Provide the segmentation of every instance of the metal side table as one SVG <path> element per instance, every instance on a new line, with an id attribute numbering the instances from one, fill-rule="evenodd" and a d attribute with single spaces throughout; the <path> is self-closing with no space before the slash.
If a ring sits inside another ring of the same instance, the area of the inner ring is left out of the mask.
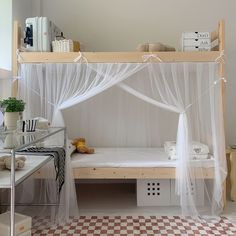
<path id="1" fill-rule="evenodd" d="M 50 127 L 49 129 L 45 130 L 36 131 L 31 133 L 20 133 L 16 131 L 0 132 L 0 154 L 11 154 L 11 172 L 7 171 L 0 171 L 0 188 L 7 188 L 11 190 L 10 211 L 10 236 L 15 236 L 15 187 L 20 183 L 30 176 L 43 166 L 47 164 L 51 159 L 50 157 L 43 158 L 36 163 L 35 162 L 35 166 L 16 175 L 15 170 L 15 155 L 20 149 L 28 147 L 45 140 L 51 136 L 56 135 L 61 132 L 63 132 L 63 139 L 64 137 L 63 144 L 64 148 L 66 148 L 66 127 Z"/>

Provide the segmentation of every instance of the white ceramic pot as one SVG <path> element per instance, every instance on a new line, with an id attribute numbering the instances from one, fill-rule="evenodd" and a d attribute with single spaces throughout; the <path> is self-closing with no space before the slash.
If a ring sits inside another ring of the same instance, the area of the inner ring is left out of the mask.
<path id="1" fill-rule="evenodd" d="M 4 115 L 4 121 L 5 125 L 7 128 L 7 130 L 15 130 L 17 127 L 17 121 L 19 118 L 19 112 L 5 112 Z"/>

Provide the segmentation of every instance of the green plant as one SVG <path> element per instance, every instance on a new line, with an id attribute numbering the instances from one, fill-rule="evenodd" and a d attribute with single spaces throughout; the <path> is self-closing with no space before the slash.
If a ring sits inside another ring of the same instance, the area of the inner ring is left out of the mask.
<path id="1" fill-rule="evenodd" d="M 5 100 L 0 101 L 0 106 L 5 109 L 5 112 L 20 112 L 24 111 L 25 106 L 25 102 L 23 100 L 19 100 L 13 97 L 9 97 L 8 99 L 3 99 Z"/>

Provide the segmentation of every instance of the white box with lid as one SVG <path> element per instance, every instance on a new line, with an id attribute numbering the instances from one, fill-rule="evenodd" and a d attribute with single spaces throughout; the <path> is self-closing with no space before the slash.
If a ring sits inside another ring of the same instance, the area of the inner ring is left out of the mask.
<path id="1" fill-rule="evenodd" d="M 18 236 L 25 236 L 32 235 L 28 233 L 31 231 L 32 223 L 32 218 L 28 216 L 17 213 L 15 213 L 15 235 Z M 2 214 L 0 214 L 0 236 L 5 236 L 10 235 L 10 213 L 9 211 Z"/>
<path id="2" fill-rule="evenodd" d="M 208 32 L 186 32 L 182 33 L 181 43 L 181 47 L 182 51 L 210 51 L 211 49 L 211 42 L 210 33 Z"/>
<path id="3" fill-rule="evenodd" d="M 211 51 L 211 46 L 206 46 L 202 47 L 196 46 L 189 46 L 185 47 L 185 45 L 182 50 L 185 51 Z"/>
<path id="4" fill-rule="evenodd" d="M 183 39 L 182 42 L 184 47 L 190 46 L 194 46 L 203 47 L 210 46 L 211 44 L 211 42 L 210 38 L 202 39 L 194 38 L 196 39 Z"/>
<path id="5" fill-rule="evenodd" d="M 195 31 L 197 32 L 183 32 L 182 34 L 182 38 L 184 39 L 188 39 L 186 38 L 190 39 L 193 38 L 191 39 L 199 38 L 203 39 L 204 38 L 210 38 L 210 33 L 208 32 L 201 32 Z"/>

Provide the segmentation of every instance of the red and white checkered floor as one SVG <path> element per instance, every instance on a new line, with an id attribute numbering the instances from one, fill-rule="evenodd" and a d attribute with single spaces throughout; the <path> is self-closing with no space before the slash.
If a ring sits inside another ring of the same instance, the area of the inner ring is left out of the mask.
<path id="1" fill-rule="evenodd" d="M 42 229 L 47 222 L 47 219 L 43 218 L 34 219 L 33 225 L 34 225 L 32 236 L 105 236 L 159 236 L 157 235 L 164 236 L 227 236 L 232 235 L 236 236 L 236 227 L 233 226 L 228 219 L 223 217 L 218 221 L 214 223 L 210 222 L 201 222 L 176 216 L 171 217 L 169 216 L 152 216 L 148 217 L 140 216 L 136 217 L 130 216 L 80 216 L 82 217 L 72 219 L 71 222 L 63 226 L 53 227 L 46 229 Z"/>

